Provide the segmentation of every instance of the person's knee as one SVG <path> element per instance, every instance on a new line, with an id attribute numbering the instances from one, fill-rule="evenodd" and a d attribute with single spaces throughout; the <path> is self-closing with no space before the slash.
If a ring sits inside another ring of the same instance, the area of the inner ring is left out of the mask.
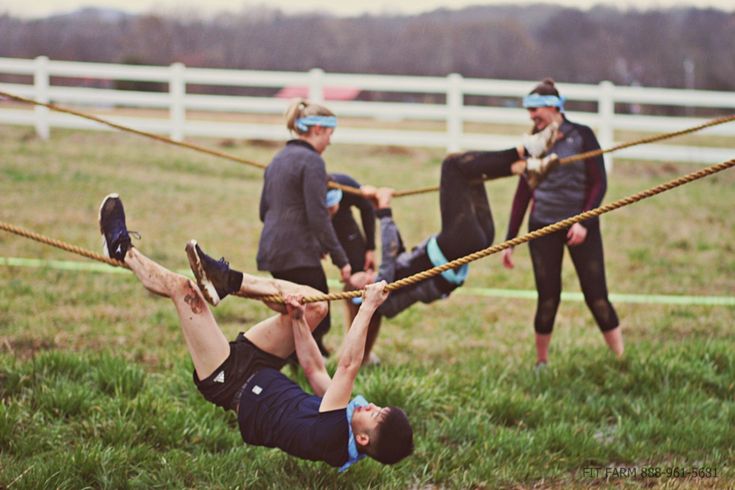
<path id="1" fill-rule="evenodd" d="M 556 313 L 560 302 L 560 297 L 552 297 L 539 300 L 534 323 L 534 328 L 537 334 L 552 334 Z"/>
<path id="2" fill-rule="evenodd" d="M 459 168 L 462 164 L 463 161 L 468 160 L 467 153 L 459 152 L 455 152 L 447 155 L 442 162 L 442 166 L 441 168 L 443 172 L 448 170 L 455 169 Z"/>
<path id="3" fill-rule="evenodd" d="M 446 155 L 442 163 L 442 166 L 446 166 L 448 165 L 455 164 L 461 159 L 464 154 L 463 152 L 453 152 Z"/>
<path id="4" fill-rule="evenodd" d="M 182 275 L 176 274 L 172 274 L 167 280 L 167 288 L 169 291 L 171 297 L 182 297 L 188 295 L 195 295 L 202 296 L 198 286 L 190 279 Z"/>
<path id="5" fill-rule="evenodd" d="M 192 313 L 197 314 L 204 313 L 207 309 L 207 305 L 203 295 L 198 287 L 194 282 L 183 276 L 175 275 L 170 279 L 170 283 L 168 287 L 171 299 L 177 303 L 181 301 L 189 305 Z"/>
<path id="6" fill-rule="evenodd" d="M 586 303 L 602 332 L 610 331 L 619 325 L 619 321 L 616 313 L 609 300 L 605 297 L 601 298 L 586 298 Z"/>

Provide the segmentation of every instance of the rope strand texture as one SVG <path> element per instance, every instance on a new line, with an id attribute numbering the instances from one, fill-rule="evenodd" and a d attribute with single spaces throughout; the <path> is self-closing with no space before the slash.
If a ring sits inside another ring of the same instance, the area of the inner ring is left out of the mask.
<path id="1" fill-rule="evenodd" d="M 72 115 L 86 119 L 126 132 L 135 134 L 173 145 L 190 149 L 213 156 L 256 167 L 264 170 L 268 165 L 223 152 L 191 143 L 176 141 L 170 138 L 118 124 L 102 118 L 89 114 L 48 103 L 41 102 L 6 92 L 0 90 L 0 95 L 19 102 L 46 107 L 51 110 Z M 656 135 L 620 144 L 607 149 L 599 149 L 560 159 L 560 164 L 566 164 L 626 148 L 663 140 L 691 133 L 710 127 L 726 123 L 735 120 L 735 115 L 731 115 L 714 119 L 693 127 L 678 131 Z M 438 185 L 394 192 L 393 197 L 402 197 L 439 191 Z M 359 189 L 349 186 L 342 185 L 329 181 L 328 186 L 355 195 L 362 195 Z"/>
<path id="2" fill-rule="evenodd" d="M 443 272 L 477 260 L 515 246 L 569 227 L 573 224 L 595 217 L 648 198 L 710 175 L 717 173 L 735 166 L 735 159 L 712 165 L 651 188 L 577 215 L 518 237 L 473 253 L 466 256 L 388 284 L 386 290 L 391 291 L 431 278 Z M 95 260 L 119 267 L 129 268 L 126 264 L 83 249 L 0 221 L 0 229 Z M 363 290 L 308 296 L 304 298 L 304 303 L 341 300 L 362 296 Z M 240 295 L 242 296 L 267 302 L 283 304 L 285 300 L 279 295 L 261 296 Z"/>
<path id="3" fill-rule="evenodd" d="M 0 221 L 0 229 L 32 240 L 58 248 L 62 250 L 66 251 L 117 267 L 130 269 L 124 262 L 101 255 L 80 247 L 58 240 L 53 239 L 26 229 L 24 228 Z"/>

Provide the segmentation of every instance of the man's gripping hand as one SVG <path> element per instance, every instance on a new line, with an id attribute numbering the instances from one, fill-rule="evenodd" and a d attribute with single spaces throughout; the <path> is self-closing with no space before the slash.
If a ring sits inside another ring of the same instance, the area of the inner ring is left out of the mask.
<path id="1" fill-rule="evenodd" d="M 386 281 L 381 281 L 376 283 L 370 284 L 365 287 L 364 300 L 364 304 L 374 308 L 378 307 L 386 300 L 390 293 L 386 288 L 387 284 Z"/>
<path id="2" fill-rule="evenodd" d="M 287 312 L 289 316 L 292 320 L 301 320 L 304 316 L 305 310 L 305 306 L 303 303 L 303 296 L 301 295 L 289 294 L 284 297 Z"/>

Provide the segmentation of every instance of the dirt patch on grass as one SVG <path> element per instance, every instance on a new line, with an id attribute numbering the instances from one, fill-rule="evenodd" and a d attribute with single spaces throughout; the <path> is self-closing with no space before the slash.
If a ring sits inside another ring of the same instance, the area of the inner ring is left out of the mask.
<path id="1" fill-rule="evenodd" d="M 13 338 L 4 335 L 0 339 L 0 352 L 7 352 L 13 355 L 17 358 L 24 360 L 34 357 L 37 352 L 58 348 L 54 339 L 25 337 Z"/>
<path id="2" fill-rule="evenodd" d="M 245 141 L 249 145 L 258 148 L 274 149 L 283 146 L 283 142 L 279 141 L 272 140 L 256 139 L 249 139 Z M 224 146 L 221 141 L 220 146 Z M 233 141 L 233 143 L 231 146 L 235 146 Z M 233 140 L 223 140 L 226 141 L 231 141 Z"/>
<path id="3" fill-rule="evenodd" d="M 389 145 L 388 146 L 378 147 L 377 151 L 378 151 L 384 154 L 390 155 L 409 156 L 413 156 L 416 154 L 416 150 L 408 147 L 405 147 Z"/>

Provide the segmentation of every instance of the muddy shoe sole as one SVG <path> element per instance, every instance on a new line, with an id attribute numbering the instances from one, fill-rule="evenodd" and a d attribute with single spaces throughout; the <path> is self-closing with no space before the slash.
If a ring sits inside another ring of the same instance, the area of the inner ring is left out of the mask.
<path id="1" fill-rule="evenodd" d="M 204 297 L 212 306 L 216 306 L 220 301 L 221 299 L 214 286 L 207 276 L 200 258 L 197 252 L 197 244 L 196 240 L 191 240 L 187 243 L 185 248 L 190 266 L 199 287 Z"/>

